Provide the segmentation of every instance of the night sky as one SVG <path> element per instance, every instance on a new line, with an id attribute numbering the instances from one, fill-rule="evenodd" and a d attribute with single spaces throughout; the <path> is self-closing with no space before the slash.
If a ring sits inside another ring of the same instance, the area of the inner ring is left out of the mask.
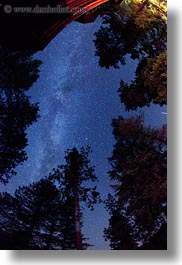
<path id="1" fill-rule="evenodd" d="M 98 58 L 94 56 L 95 47 L 93 41 L 94 37 L 93 34 L 100 26 L 100 18 L 95 23 L 89 24 L 81 24 L 74 22 L 61 32 L 56 37 L 43 51 L 37 53 L 35 56 L 43 61 L 41 68 L 40 78 L 29 91 L 32 102 L 39 102 L 40 110 L 40 119 L 27 130 L 29 144 L 26 149 L 29 158 L 25 163 L 17 168 L 18 175 L 13 178 L 4 189 L 9 192 L 13 192 L 19 185 L 26 185 L 47 175 L 55 167 L 59 164 L 64 163 L 64 151 L 69 148 L 90 145 L 92 150 L 91 159 L 96 168 L 96 174 L 99 180 L 98 188 L 104 200 L 110 190 L 110 180 L 106 172 L 110 169 L 106 159 L 111 156 L 114 140 L 112 133 L 111 121 L 119 115 L 133 115 L 137 112 L 125 112 L 124 106 L 120 103 L 117 91 L 120 80 L 129 81 L 134 78 L 136 63 L 128 59 L 127 64 L 119 69 L 103 69 L 98 66 Z M 108 215 L 103 205 L 97 206 L 94 212 L 84 211 L 84 225 L 83 232 L 85 236 L 90 238 L 89 243 L 96 245 L 89 249 L 109 249 L 108 243 L 103 240 L 103 229 L 108 226 Z M 167 109 L 156 106 L 152 106 L 141 110 L 145 112 L 145 124 L 153 126 L 161 126 L 161 124 L 166 123 L 166 116 L 161 113 Z"/>

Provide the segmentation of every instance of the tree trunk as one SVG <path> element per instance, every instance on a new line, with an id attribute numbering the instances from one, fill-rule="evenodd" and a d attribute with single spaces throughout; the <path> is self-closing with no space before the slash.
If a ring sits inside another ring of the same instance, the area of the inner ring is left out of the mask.
<path id="1" fill-rule="evenodd" d="M 75 225 L 76 241 L 76 246 L 77 250 L 82 250 L 82 238 L 81 233 L 80 216 L 80 209 L 79 204 L 78 193 L 77 188 L 75 188 L 74 201 L 74 207 L 75 221 Z"/>

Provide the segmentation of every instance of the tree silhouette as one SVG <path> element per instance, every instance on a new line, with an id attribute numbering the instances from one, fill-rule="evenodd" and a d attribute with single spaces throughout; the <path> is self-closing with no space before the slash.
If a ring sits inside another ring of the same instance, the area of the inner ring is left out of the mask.
<path id="1" fill-rule="evenodd" d="M 11 240 L 10 241 L 12 249 L 55 249 L 60 248 L 62 236 L 61 233 L 61 225 L 62 215 L 60 214 L 61 210 L 63 211 L 59 192 L 55 186 L 49 180 L 43 179 L 38 182 L 30 185 L 26 187 L 21 187 L 16 191 L 14 196 L 10 196 L 9 194 L 4 194 L 1 198 L 1 231 L 5 232 Z"/>
<path id="2" fill-rule="evenodd" d="M 163 223 L 160 228 L 155 234 L 151 236 L 150 241 L 143 245 L 138 249 L 145 250 L 167 250 L 167 223 Z"/>
<path id="3" fill-rule="evenodd" d="M 13 52 L 2 50 L 0 50 L 0 115 L 1 119 L 0 128 L 0 133 L 1 137 L 0 144 L 0 182 L 6 184 L 11 177 L 16 174 L 15 167 L 27 159 L 26 153 L 24 149 L 27 145 L 26 130 L 31 124 L 37 120 L 38 116 L 38 104 L 34 104 L 30 103 L 30 98 L 25 93 L 32 85 L 37 80 L 39 72 L 40 61 L 33 59 L 30 53 L 26 52 Z"/>
<path id="4" fill-rule="evenodd" d="M 137 246 L 135 242 L 132 237 L 132 229 L 129 223 L 128 222 L 127 218 L 123 216 L 123 215 L 116 211 L 113 211 L 109 221 L 109 228 L 104 230 L 105 238 L 110 241 L 110 245 L 111 249 L 116 250 L 133 250 L 137 249 Z"/>
<path id="5" fill-rule="evenodd" d="M 121 81 L 119 91 L 121 102 L 125 104 L 127 110 L 135 109 L 138 107 L 149 106 L 150 103 L 160 104 L 161 105 L 166 104 L 167 100 L 167 57 L 166 53 L 167 47 L 167 25 L 163 15 L 165 12 L 161 13 L 160 9 L 162 6 L 166 7 L 166 1 L 154 1 L 159 5 L 157 6 L 152 2 L 150 6 L 138 13 L 139 1 L 130 1 L 130 5 L 128 8 L 124 0 L 119 9 L 115 7 L 111 6 L 107 10 L 106 14 L 102 15 L 103 20 L 102 25 L 100 28 L 95 34 L 96 39 L 94 41 L 96 49 L 95 55 L 99 57 L 99 65 L 106 68 L 113 67 L 118 68 L 125 63 L 127 57 L 138 61 L 138 65 L 136 71 L 136 78 L 130 83 L 125 83 L 122 79 Z"/>
<path id="6" fill-rule="evenodd" d="M 99 195 L 95 187 L 88 187 L 83 183 L 87 181 L 92 182 L 96 180 L 93 167 L 89 166 L 88 154 L 90 150 L 89 148 L 81 148 L 80 153 L 75 147 L 71 150 L 67 150 L 65 158 L 67 163 L 53 170 L 48 177 L 27 186 L 18 188 L 13 196 L 7 193 L 1 194 L 0 199 L 0 234 L 2 238 L 1 249 L 58 249 L 69 250 L 86 249 L 88 245 L 81 232 L 81 228 L 83 224 L 82 214 L 83 214 L 83 201 L 87 206 L 93 210 L 94 204 L 99 201 Z"/>
<path id="7" fill-rule="evenodd" d="M 166 126 L 164 126 L 160 129 L 153 129 L 149 127 L 144 127 L 142 115 L 137 117 L 125 119 L 122 117 L 113 120 L 113 133 L 116 141 L 113 152 L 112 157 L 109 159 L 112 169 L 109 173 L 111 179 L 116 181 L 116 185 L 113 186 L 116 198 L 116 203 L 112 202 L 108 203 L 109 209 L 113 210 L 113 205 L 117 204 L 116 210 L 119 212 L 121 218 L 126 217 L 132 229 L 132 237 L 135 243 L 139 242 L 143 244 L 148 242 L 153 235 L 157 232 L 162 224 L 166 222 L 166 194 L 167 190 L 166 177 L 166 156 L 167 152 L 166 147 Z M 110 227 L 108 231 L 114 231 L 113 228 L 114 216 L 112 216 L 110 220 Z"/>
<path id="8" fill-rule="evenodd" d="M 96 190 L 96 186 L 87 186 L 87 182 L 91 183 L 96 181 L 97 179 L 94 173 L 94 167 L 90 166 L 90 161 L 88 157 L 90 151 L 90 147 L 83 148 L 83 146 L 79 151 L 75 148 L 66 151 L 65 157 L 66 165 L 57 166 L 59 167 L 48 177 L 52 180 L 57 180 L 59 184 L 59 188 L 62 194 L 65 194 L 65 198 L 67 198 L 68 202 L 67 204 L 70 209 L 73 209 L 74 213 L 75 236 L 76 244 L 76 249 L 80 250 L 84 249 L 86 245 L 83 242 L 83 236 L 81 230 L 83 223 L 83 218 L 82 220 L 83 212 L 81 206 L 85 205 L 93 211 L 95 203 L 100 202 L 99 194 Z"/>
<path id="9" fill-rule="evenodd" d="M 167 104 L 167 53 L 163 52 L 154 58 L 148 58 L 141 61 L 138 65 L 136 72 L 136 76 L 135 80 L 128 84 L 122 81 L 120 82 L 120 86 L 119 90 L 118 90 L 121 102 L 125 104 L 126 110 L 134 110 L 138 108 L 136 107 L 141 107 L 148 106 L 152 103 L 161 105 Z"/>
<path id="10" fill-rule="evenodd" d="M 104 229 L 104 234 L 105 240 L 109 242 L 111 249 L 116 250 L 128 250 L 137 249 L 137 245 L 132 236 L 132 227 L 125 213 L 116 199 L 110 194 L 109 193 L 106 203 L 107 210 L 109 211 L 110 216 L 109 223 L 109 227 Z"/>
<path id="11" fill-rule="evenodd" d="M 111 6 L 109 11 L 109 8 L 107 8 L 107 12 L 102 16 L 102 25 L 98 31 L 94 34 L 96 38 L 94 41 L 96 49 L 95 55 L 99 57 L 99 65 L 106 68 L 113 67 L 119 68 L 120 64 L 125 64 L 126 55 L 129 55 L 132 59 L 136 59 L 141 60 L 145 58 L 152 58 L 158 55 L 162 52 L 166 51 L 166 32 L 167 28 L 165 20 L 159 18 L 158 20 L 152 21 L 143 28 L 136 24 L 135 20 L 125 12 L 125 14 L 121 14 L 115 7 Z"/>

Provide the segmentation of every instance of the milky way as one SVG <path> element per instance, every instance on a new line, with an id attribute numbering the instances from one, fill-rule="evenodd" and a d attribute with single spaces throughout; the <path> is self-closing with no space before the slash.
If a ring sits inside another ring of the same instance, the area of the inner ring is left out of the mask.
<path id="1" fill-rule="evenodd" d="M 128 59 L 126 65 L 120 69 L 103 69 L 98 66 L 98 58 L 94 56 L 94 52 L 93 33 L 100 27 L 100 18 L 94 24 L 85 24 L 73 23 L 64 30 L 42 51 L 37 53 L 35 56 L 43 61 L 39 80 L 34 85 L 29 92 L 32 102 L 39 102 L 40 110 L 40 117 L 37 123 L 33 124 L 27 131 L 29 144 L 26 149 L 29 158 L 23 165 L 18 167 L 18 175 L 4 188 L 8 191 L 11 192 L 20 185 L 25 185 L 46 175 L 56 166 L 64 162 L 64 151 L 68 148 L 90 145 L 92 149 L 91 162 L 96 166 L 96 174 L 99 180 L 98 189 L 101 193 L 104 200 L 110 190 L 110 180 L 107 174 L 109 167 L 107 160 L 111 155 L 114 140 L 112 134 L 111 120 L 119 115 L 129 116 L 135 113 L 126 113 L 123 105 L 120 103 L 117 91 L 121 79 L 128 81 L 134 78 L 134 74 L 136 63 Z M 103 230 L 108 224 L 108 215 L 102 205 L 96 207 L 94 212 L 85 211 L 84 216 L 85 223 L 83 233 L 90 238 L 89 243 L 96 245 L 90 249 L 108 249 L 108 243 L 103 240 Z M 166 123 L 166 116 L 160 113 L 166 109 L 155 106 L 148 108 L 144 108 L 146 125 L 159 126 L 163 123 Z"/>

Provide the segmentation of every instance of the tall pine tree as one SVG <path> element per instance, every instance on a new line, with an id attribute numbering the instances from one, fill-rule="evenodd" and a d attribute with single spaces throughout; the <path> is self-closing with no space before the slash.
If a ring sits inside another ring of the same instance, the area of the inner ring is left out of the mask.
<path id="1" fill-rule="evenodd" d="M 73 210 L 74 214 L 75 236 L 74 236 L 76 243 L 76 250 L 82 250 L 87 246 L 83 242 L 83 236 L 81 230 L 83 223 L 83 213 L 82 209 L 84 205 L 92 210 L 94 209 L 94 204 L 100 201 L 99 194 L 96 190 L 96 185 L 91 185 L 91 183 L 97 181 L 96 176 L 94 172 L 94 167 L 90 165 L 90 161 L 88 157 L 90 151 L 90 147 L 83 148 L 83 146 L 79 151 L 75 148 L 66 151 L 65 159 L 66 163 L 65 165 L 58 166 L 58 168 L 48 177 L 52 180 L 56 180 L 59 184 L 59 188 L 62 194 L 65 194 L 65 198 L 67 198 L 67 204 L 68 208 Z M 85 184 L 88 182 L 90 184 Z"/>
<path id="2" fill-rule="evenodd" d="M 110 178 L 117 183 L 113 186 L 116 198 L 115 202 L 110 199 L 107 203 L 111 213 L 110 226 L 105 235 L 110 238 L 112 244 L 116 239 L 117 233 L 115 233 L 114 227 L 118 222 L 115 217 L 117 212 L 121 219 L 125 219 L 127 221 L 125 227 L 131 227 L 130 234 L 132 237 L 133 242 L 143 244 L 149 242 L 151 238 L 155 235 L 162 225 L 166 223 L 167 187 L 167 145 L 166 126 L 164 126 L 160 129 L 153 129 L 149 127 L 145 127 L 142 116 L 134 118 L 133 117 L 126 119 L 120 116 L 119 118 L 113 120 L 113 132 L 116 142 L 114 146 L 112 157 L 109 160 L 112 168 L 110 172 L 109 171 Z"/>

